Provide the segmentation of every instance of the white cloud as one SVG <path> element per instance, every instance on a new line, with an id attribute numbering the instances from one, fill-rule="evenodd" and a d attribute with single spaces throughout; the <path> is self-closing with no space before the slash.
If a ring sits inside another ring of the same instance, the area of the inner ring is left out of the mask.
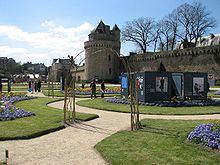
<path id="1" fill-rule="evenodd" d="M 24 61 L 23 62 L 31 61 L 39 63 L 41 63 L 47 60 L 51 61 L 51 56 L 50 58 L 49 54 L 42 53 L 30 52 L 29 53 L 28 49 L 22 48 L 17 48 L 6 46 L 0 46 L 0 56 L 3 56 L 12 58 L 16 59 L 17 63 L 18 62 Z"/>
<path id="2" fill-rule="evenodd" d="M 8 46 L 0 46 L 0 50 L 1 56 L 5 56 L 9 54 L 26 54 L 27 53 L 27 49 L 23 48 L 12 48 Z"/>
<path id="3" fill-rule="evenodd" d="M 41 60 L 43 62 L 47 65 L 51 64 L 52 58 L 60 58 L 65 57 L 69 54 L 74 55 L 84 49 L 84 42 L 88 39 L 88 35 L 93 28 L 92 25 L 86 22 L 77 27 L 72 27 L 66 28 L 51 21 L 46 21 L 40 25 L 45 28 L 45 31 L 39 32 L 26 32 L 19 28 L 15 26 L 11 25 L 0 25 L 0 36 L 6 37 L 10 41 L 10 45 L 14 46 L 8 46 L 7 43 L 4 43 L 4 46 L 0 45 L 0 55 L 9 56 L 13 54 L 20 54 L 19 58 L 20 58 L 22 62 L 26 62 L 28 59 L 32 59 L 33 62 Z M 16 48 L 18 42 L 19 44 L 19 48 Z M 0 41 L 1 43 L 1 38 Z"/>

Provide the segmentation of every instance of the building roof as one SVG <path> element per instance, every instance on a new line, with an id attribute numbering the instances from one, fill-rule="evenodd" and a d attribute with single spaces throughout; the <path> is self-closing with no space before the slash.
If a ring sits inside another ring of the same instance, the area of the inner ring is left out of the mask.
<path id="1" fill-rule="evenodd" d="M 116 24 L 114 26 L 112 30 L 110 30 L 110 26 L 109 25 L 105 25 L 103 21 L 101 20 L 97 26 L 97 27 L 92 30 L 90 34 L 97 33 L 110 33 L 114 31 L 120 31 L 120 30 Z"/>

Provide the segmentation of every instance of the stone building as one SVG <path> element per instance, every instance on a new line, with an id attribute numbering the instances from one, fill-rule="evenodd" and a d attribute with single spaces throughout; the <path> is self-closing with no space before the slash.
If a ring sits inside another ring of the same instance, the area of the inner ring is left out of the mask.
<path id="1" fill-rule="evenodd" d="M 48 75 L 47 74 L 47 67 L 43 64 L 45 63 L 36 63 L 28 62 L 22 65 L 25 67 L 25 68 L 27 72 L 27 73 L 32 74 Z"/>
<path id="2" fill-rule="evenodd" d="M 84 64 L 81 66 L 75 65 L 71 70 L 73 78 L 74 77 L 76 77 L 76 81 L 79 82 L 82 80 L 85 80 L 85 64 Z"/>
<path id="3" fill-rule="evenodd" d="M 91 80 L 95 78 L 97 79 L 108 80 L 114 80 L 118 79 L 120 72 L 119 66 L 120 62 L 119 55 L 120 57 L 120 50 L 121 46 L 120 37 L 120 32 L 119 28 L 115 24 L 111 31 L 109 25 L 105 25 L 101 20 L 100 22 L 96 28 L 89 34 L 89 41 L 84 42 L 85 54 L 85 79 L 87 80 Z"/>
<path id="4" fill-rule="evenodd" d="M 51 81 L 55 81 L 59 82 L 62 75 L 63 77 L 67 72 L 70 67 L 70 59 L 53 59 L 53 61 L 52 65 L 49 69 L 49 74 L 48 76 Z"/>

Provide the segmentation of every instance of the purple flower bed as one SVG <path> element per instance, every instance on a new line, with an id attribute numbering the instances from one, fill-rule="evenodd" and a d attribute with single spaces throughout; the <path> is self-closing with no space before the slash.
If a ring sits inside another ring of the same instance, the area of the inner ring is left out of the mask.
<path id="1" fill-rule="evenodd" d="M 14 96 L 8 97 L 6 96 L 2 96 L 0 103 L 0 121 L 5 120 L 12 120 L 18 118 L 26 117 L 30 116 L 35 115 L 34 113 L 25 111 L 25 110 L 17 108 L 14 106 L 12 104 L 18 101 L 27 100 L 32 99 L 37 97 L 20 96 Z"/>
<path id="2" fill-rule="evenodd" d="M 89 91 L 78 91 L 80 92 L 76 91 L 75 94 L 78 95 L 91 95 L 91 92 Z M 121 92 L 120 91 L 116 92 L 118 91 L 105 91 L 104 94 L 120 94 Z M 96 94 L 102 94 L 102 92 L 101 91 L 97 91 Z M 64 91 L 61 92 L 64 93 Z M 71 94 L 70 91 L 69 94 Z"/>
<path id="3" fill-rule="evenodd" d="M 196 126 L 194 130 L 188 135 L 188 140 L 192 141 L 198 144 L 202 144 L 206 146 L 211 147 L 213 149 L 220 149 L 220 123 L 216 124 L 212 123 L 207 123 L 209 124 L 203 124 Z"/>
<path id="4" fill-rule="evenodd" d="M 91 92 L 75 92 L 75 94 L 80 95 L 91 95 Z M 104 94 L 120 94 L 120 90 L 119 92 L 113 91 L 104 91 Z M 97 91 L 96 94 L 102 94 L 102 92 L 101 91 Z"/>
<path id="5" fill-rule="evenodd" d="M 140 102 L 140 105 L 147 106 L 153 106 L 170 107 L 184 107 L 201 106 L 215 106 L 220 105 L 220 101 L 216 100 L 212 100 L 210 99 L 206 101 L 182 101 L 174 102 L 162 101 L 164 102 L 159 101 L 148 103 L 149 102 L 144 103 L 146 102 Z M 125 99 L 113 98 L 107 98 L 106 101 L 112 103 L 123 104 L 127 104 L 131 103 L 129 101 Z"/>

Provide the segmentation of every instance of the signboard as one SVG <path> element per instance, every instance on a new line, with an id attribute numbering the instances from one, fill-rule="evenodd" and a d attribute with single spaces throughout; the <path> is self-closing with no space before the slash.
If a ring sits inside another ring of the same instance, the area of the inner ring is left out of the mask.
<path id="1" fill-rule="evenodd" d="M 126 77 L 122 77 L 121 82 L 122 88 L 128 88 L 128 78 Z"/>
<path id="2" fill-rule="evenodd" d="M 156 92 L 167 92 L 168 90 L 168 77 L 156 77 Z"/>
<path id="3" fill-rule="evenodd" d="M 193 80 L 193 95 L 196 95 L 194 96 L 202 94 L 204 91 L 204 78 L 202 77 L 194 77 Z"/>
<path id="4" fill-rule="evenodd" d="M 137 82 L 136 87 L 137 85 L 140 91 L 140 94 L 143 95 L 144 94 L 143 89 L 143 85 L 144 77 L 142 76 L 140 76 L 135 79 L 137 80 L 136 84 Z"/>

